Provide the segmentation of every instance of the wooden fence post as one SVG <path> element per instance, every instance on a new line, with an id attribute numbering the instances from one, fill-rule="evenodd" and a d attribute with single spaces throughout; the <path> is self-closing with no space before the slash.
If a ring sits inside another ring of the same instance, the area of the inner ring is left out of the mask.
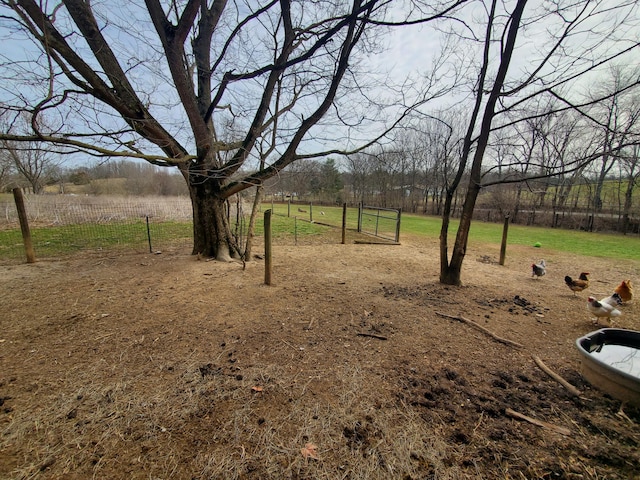
<path id="1" fill-rule="evenodd" d="M 271 220 L 272 210 L 270 209 L 265 211 L 264 216 L 264 230 L 265 252 L 265 285 L 271 285 L 272 254 L 272 249 Z"/>
<path id="2" fill-rule="evenodd" d="M 402 208 L 397 209 L 397 218 L 395 236 L 395 243 L 399 243 L 401 220 Z"/>
<path id="3" fill-rule="evenodd" d="M 509 224 L 509 219 L 511 218 L 507 214 L 504 219 L 503 233 L 502 238 L 500 253 L 500 257 L 499 264 L 503 266 L 505 262 L 506 253 L 507 239 L 508 230 Z"/>
<path id="4" fill-rule="evenodd" d="M 343 203 L 342 225 L 342 242 L 340 243 L 345 244 L 346 242 L 346 238 L 347 208 L 347 203 Z"/>
<path id="5" fill-rule="evenodd" d="M 31 237 L 26 210 L 24 204 L 24 198 L 20 188 L 14 188 L 13 191 L 14 198 L 16 205 L 21 229 L 27 261 L 27 263 L 35 263 L 36 259 Z"/>

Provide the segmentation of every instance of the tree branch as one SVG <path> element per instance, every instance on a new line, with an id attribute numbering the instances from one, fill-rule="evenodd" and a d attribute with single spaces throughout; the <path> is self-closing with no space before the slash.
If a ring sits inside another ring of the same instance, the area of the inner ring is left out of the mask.
<path id="1" fill-rule="evenodd" d="M 72 146 L 87 152 L 107 157 L 123 157 L 143 159 L 159 166 L 176 166 L 197 158 L 193 155 L 185 155 L 179 158 L 156 155 L 145 154 L 129 151 L 118 151 L 105 148 L 71 139 L 45 135 L 17 135 L 0 133 L 0 141 L 12 141 L 25 142 L 36 141 L 47 142 L 57 145 Z"/>

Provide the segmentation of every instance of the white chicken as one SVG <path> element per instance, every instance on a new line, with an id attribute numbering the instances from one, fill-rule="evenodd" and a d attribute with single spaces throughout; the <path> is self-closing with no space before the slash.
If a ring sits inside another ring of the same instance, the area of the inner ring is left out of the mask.
<path id="1" fill-rule="evenodd" d="M 600 303 L 605 303 L 612 306 L 612 307 L 616 307 L 620 305 L 622 305 L 623 301 L 620 295 L 616 292 L 613 293 L 613 294 L 607 297 L 600 300 Z"/>
<path id="2" fill-rule="evenodd" d="M 594 324 L 599 324 L 599 318 L 607 318 L 610 323 L 612 317 L 616 317 L 621 315 L 620 311 L 610 304 L 599 301 L 593 296 L 589 296 L 587 300 L 587 306 L 588 310 L 595 318 Z"/>

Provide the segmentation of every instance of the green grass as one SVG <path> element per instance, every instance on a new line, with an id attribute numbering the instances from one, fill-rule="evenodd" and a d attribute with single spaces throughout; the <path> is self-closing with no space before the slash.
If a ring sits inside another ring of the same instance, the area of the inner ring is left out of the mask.
<path id="1" fill-rule="evenodd" d="M 275 216 L 289 216 L 290 219 L 296 218 L 308 221 L 312 219 L 315 222 L 340 227 L 342 223 L 343 207 L 338 207 L 316 206 L 309 207 L 309 205 L 291 205 L 290 207 L 285 203 L 265 203 L 261 205 L 263 210 L 272 209 Z M 357 222 L 358 208 L 347 208 L 347 228 L 357 228 Z M 300 213 L 299 208 L 306 211 Z"/>
<path id="2" fill-rule="evenodd" d="M 132 249 L 149 251 L 145 221 L 131 223 L 89 224 L 31 228 L 32 240 L 38 257 L 53 257 L 70 254 L 81 250 Z M 538 241 L 544 249 L 590 256 L 623 259 L 640 260 L 640 237 L 526 226 L 509 225 L 508 245 L 534 246 Z M 287 204 L 273 204 L 272 235 L 275 240 L 297 236 L 301 237 L 322 234 L 328 228 L 321 223 L 340 227 L 342 223 L 342 207 L 313 207 L 313 218 L 316 223 L 309 223 L 309 206 L 301 207 L 308 212 L 298 212 L 298 206 L 291 206 L 291 217 L 287 217 Z M 149 224 L 153 250 L 178 242 L 192 243 L 192 222 L 161 222 Z M 414 235 L 438 241 L 441 225 L 440 217 L 402 214 L 400 240 L 404 237 Z M 477 221 L 472 224 L 469 243 L 477 243 L 499 245 L 501 241 L 503 225 Z M 0 258 L 18 258 L 24 255 L 21 233 L 19 229 L 0 230 Z M 347 228 L 355 229 L 357 225 L 357 208 L 348 208 L 347 213 Z M 458 220 L 452 220 L 449 233 L 451 245 L 454 240 L 458 225 Z M 263 235 L 263 215 L 259 215 L 256 226 L 256 235 Z M 263 204 L 263 210 L 271 208 L 271 204 Z"/>
<path id="3" fill-rule="evenodd" d="M 300 236 L 313 235 L 318 235 L 322 233 L 327 229 L 324 226 L 297 219 L 293 217 L 286 217 L 286 212 L 283 214 L 276 214 L 276 211 L 274 210 L 271 221 L 271 225 L 272 237 L 276 239 L 289 236 L 296 234 Z M 263 216 L 259 216 L 256 222 L 255 234 L 260 236 L 264 234 Z"/>
<path id="4" fill-rule="evenodd" d="M 146 225 L 144 221 L 130 223 L 84 224 L 31 228 L 32 243 L 38 257 L 52 257 L 71 254 L 78 251 L 85 250 L 129 249 L 136 248 L 148 250 L 148 239 Z M 191 241 L 193 232 L 191 223 L 169 222 L 150 224 L 150 232 L 153 245 L 176 241 L 181 239 Z M 24 255 L 22 235 L 19 229 L 0 230 L 0 258 L 15 258 Z"/>
<path id="5" fill-rule="evenodd" d="M 533 246 L 539 242 L 544 249 L 578 254 L 588 256 L 625 259 L 640 260 L 640 237 L 627 235 L 579 231 L 517 225 L 509 225 L 507 241 L 509 245 L 520 245 Z M 435 239 L 439 238 L 441 223 L 441 217 L 426 217 L 414 215 L 403 215 L 402 219 L 401 236 L 402 241 L 402 234 L 424 235 Z M 502 239 L 503 225 L 478 221 L 474 221 L 471 226 L 469 242 L 500 244 Z M 450 243 L 454 241 L 459 223 L 457 219 L 452 220 L 449 231 Z"/>
<path id="6" fill-rule="evenodd" d="M 538 241 L 544 249 L 574 253 L 587 256 L 640 260 L 640 240 L 638 236 L 579 231 L 517 225 L 510 225 L 508 232 L 508 245 L 517 245 L 534 246 Z M 404 235 L 415 235 L 438 240 L 441 227 L 441 217 L 403 214 L 401 220 L 400 242 Z M 469 243 L 501 244 L 503 225 L 478 221 L 474 221 L 471 227 Z M 313 220 L 337 226 L 342 225 L 342 207 L 313 206 Z M 347 208 L 347 228 L 355 228 L 357 224 L 357 208 Z M 458 219 L 452 219 L 449 230 L 450 245 L 454 240 L 459 224 Z M 287 215 L 287 204 L 273 204 L 273 211 L 282 215 Z M 297 212 L 298 206 L 291 205 L 291 216 L 308 216 L 308 206 L 303 206 L 307 213 Z M 271 208 L 271 204 L 264 204 L 262 208 Z M 320 211 L 325 215 L 319 216 Z"/>
<path id="7" fill-rule="evenodd" d="M 85 250 L 111 250 L 115 249 L 149 251 L 149 240 L 145 221 L 101 224 L 81 224 L 30 228 L 32 241 L 37 257 L 53 257 L 66 255 Z M 152 222 L 149 226 L 152 250 L 162 249 L 164 246 L 179 243 L 192 243 L 193 229 L 191 222 Z M 323 233 L 327 227 L 274 214 L 272 218 L 272 238 L 277 239 L 287 237 L 317 235 Z M 24 247 L 20 229 L 0 230 L 0 258 L 19 258 L 24 256 Z M 256 235 L 263 235 L 263 216 L 259 216 L 256 223 Z"/>

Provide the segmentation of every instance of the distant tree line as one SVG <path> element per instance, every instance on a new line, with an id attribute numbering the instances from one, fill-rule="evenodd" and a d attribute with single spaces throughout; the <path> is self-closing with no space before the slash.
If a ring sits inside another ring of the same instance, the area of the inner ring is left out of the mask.
<path id="1" fill-rule="evenodd" d="M 266 185 L 266 198 L 283 201 L 339 205 L 345 202 L 351 205 L 360 204 L 390 208 L 400 208 L 405 212 L 441 215 L 446 187 L 444 165 L 428 160 L 430 156 L 416 152 L 382 152 L 376 155 L 359 154 L 348 158 L 339 170 L 333 161 L 329 165 L 318 162 L 300 163 L 287 169 L 277 179 L 273 179 Z M 480 196 L 475 215 L 477 219 L 500 222 L 508 215 L 512 223 L 591 230 L 602 229 L 639 233 L 640 200 L 634 190 L 638 183 L 638 171 L 623 159 L 619 159 L 603 177 L 590 168 L 564 176 L 545 178 L 519 183 L 501 183 L 484 188 Z M 453 216 L 459 216 L 465 193 L 463 188 L 455 194 Z M 513 178 L 518 178 L 518 171 L 512 171 Z"/>
<path id="2" fill-rule="evenodd" d="M 99 195 L 104 194 L 142 196 L 152 195 L 171 196 L 188 194 L 184 179 L 175 172 L 159 168 L 147 163 L 126 160 L 102 162 L 91 165 L 64 166 L 60 158 L 35 145 L 19 148 L 9 142 L 4 142 L 0 151 L 0 192 L 8 192 L 17 187 L 34 194 L 50 193 Z"/>
<path id="3" fill-rule="evenodd" d="M 585 121 L 585 117 L 568 111 L 531 119 L 500 130 L 487 148 L 488 161 L 482 173 L 482 187 L 474 215 L 478 219 L 501 222 L 508 215 L 513 223 L 592 230 L 603 229 L 637 233 L 640 228 L 640 197 L 634 192 L 640 177 L 640 147 L 635 132 L 640 114 L 640 103 L 635 95 L 618 95 L 609 101 L 592 106 L 588 115 L 599 122 Z M 298 162 L 267 183 L 267 194 L 276 199 L 339 204 L 343 202 L 401 209 L 408 212 L 441 215 L 447 189 L 458 163 L 461 138 L 451 114 L 417 122 L 409 129 L 402 131 L 391 145 L 323 162 Z M 456 190 L 453 200 L 453 215 L 458 217 L 466 194 L 465 187 Z M 466 169 L 461 185 L 466 185 L 469 173 Z"/>

